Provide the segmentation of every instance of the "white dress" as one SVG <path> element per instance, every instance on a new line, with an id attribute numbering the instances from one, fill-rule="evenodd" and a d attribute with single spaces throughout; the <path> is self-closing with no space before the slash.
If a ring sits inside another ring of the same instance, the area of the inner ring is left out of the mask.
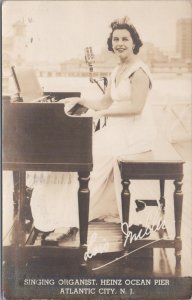
<path id="1" fill-rule="evenodd" d="M 119 222 L 121 218 L 121 199 L 120 197 L 122 188 L 121 183 L 120 174 L 117 162 L 117 157 L 126 154 L 139 153 L 152 150 L 153 143 L 156 133 L 155 127 L 152 114 L 147 100 L 141 115 L 114 117 L 108 117 L 106 126 L 94 134 L 93 141 L 93 170 L 91 174 L 89 185 L 90 191 L 90 203 L 89 220 L 118 216 Z M 34 226 L 40 230 L 47 231 L 62 227 L 79 227 L 77 190 L 79 185 L 76 173 L 37 172 L 28 174 L 27 184 L 34 187 L 31 204 L 34 221 Z M 147 75 L 151 81 L 150 72 L 145 64 L 139 61 L 124 73 L 123 77 L 117 86 L 115 82 L 116 74 L 118 67 L 114 69 L 111 75 L 111 99 L 115 102 L 129 99 L 131 92 L 130 76 L 136 71 L 141 68 Z"/>

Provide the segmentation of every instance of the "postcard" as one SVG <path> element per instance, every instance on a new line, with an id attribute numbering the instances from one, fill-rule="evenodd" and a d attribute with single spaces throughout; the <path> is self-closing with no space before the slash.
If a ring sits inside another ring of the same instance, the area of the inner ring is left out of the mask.
<path id="1" fill-rule="evenodd" d="M 192 218 L 191 189 L 192 171 L 191 90 L 192 68 L 192 2 L 183 0 L 161 1 L 140 0 L 136 1 L 35 1 L 7 0 L 2 3 L 2 224 L 2 299 L 118 299 L 167 300 L 192 299 Z"/>

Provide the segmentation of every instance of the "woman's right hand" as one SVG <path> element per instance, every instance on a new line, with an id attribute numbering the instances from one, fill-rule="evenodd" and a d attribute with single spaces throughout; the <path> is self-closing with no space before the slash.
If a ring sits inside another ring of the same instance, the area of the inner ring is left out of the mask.
<path id="1" fill-rule="evenodd" d="M 59 103 L 63 103 L 64 105 L 64 112 L 67 114 L 75 105 L 79 103 L 80 105 L 82 100 L 80 97 L 72 97 L 70 98 L 66 98 L 59 101 Z"/>

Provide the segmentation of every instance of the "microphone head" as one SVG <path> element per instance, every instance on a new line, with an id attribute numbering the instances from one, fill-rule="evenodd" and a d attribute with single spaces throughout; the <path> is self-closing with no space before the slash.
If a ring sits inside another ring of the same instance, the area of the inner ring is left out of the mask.
<path id="1" fill-rule="evenodd" d="M 86 63 L 90 66 L 92 66 L 95 62 L 94 53 L 93 55 L 92 47 L 86 47 L 85 50 L 85 59 Z"/>

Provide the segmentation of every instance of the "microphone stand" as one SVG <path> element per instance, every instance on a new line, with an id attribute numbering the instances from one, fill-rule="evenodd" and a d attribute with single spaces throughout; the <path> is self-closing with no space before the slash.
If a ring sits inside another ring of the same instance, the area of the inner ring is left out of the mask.
<path id="1" fill-rule="evenodd" d="M 103 87 L 99 84 L 98 80 L 96 80 L 93 76 L 93 65 L 90 63 L 88 63 L 89 67 L 89 79 L 91 83 L 96 83 L 97 85 L 103 93 L 103 94 L 105 93 L 105 89 L 107 86 L 108 81 L 106 77 L 102 77 L 102 78 L 104 82 L 104 88 L 101 88 Z M 101 121 L 99 118 L 97 125 L 95 129 L 95 131 L 100 130 L 101 126 Z M 104 125 L 102 127 L 106 126 L 106 123 L 107 119 L 108 118 L 104 117 Z"/>
<path id="2" fill-rule="evenodd" d="M 91 83 L 96 83 L 99 88 L 102 92 L 104 95 L 108 82 L 106 77 L 102 77 L 101 79 L 103 80 L 104 84 L 104 88 L 100 85 L 99 80 L 96 80 L 93 76 L 93 65 L 95 61 L 93 52 L 92 51 L 92 47 L 86 47 L 85 50 L 85 60 L 87 64 L 89 67 L 89 79 Z M 101 125 L 100 118 L 95 129 L 95 131 L 99 130 L 101 127 Z M 104 117 L 104 125 L 102 127 L 106 126 L 106 117 Z"/>
<path id="3" fill-rule="evenodd" d="M 108 81 L 107 83 L 107 78 L 103 77 L 101 78 L 104 82 L 104 88 L 100 85 L 99 80 L 96 80 L 93 76 L 93 65 L 95 61 L 94 56 L 92 49 L 92 47 L 86 47 L 85 50 L 85 61 L 89 67 L 89 79 L 91 83 L 96 83 L 99 88 L 102 92 L 103 94 L 105 93 L 105 89 L 107 85 Z"/>
<path id="4" fill-rule="evenodd" d="M 99 83 L 99 81 L 94 78 L 93 75 L 93 65 L 91 64 L 89 64 L 89 78 L 91 83 L 96 83 L 97 85 L 103 93 L 103 94 L 105 93 L 105 89 L 103 88 L 102 87 Z M 104 76 L 103 78 L 104 82 L 104 87 L 106 87 L 107 83 L 106 85 L 107 80 Z"/>

